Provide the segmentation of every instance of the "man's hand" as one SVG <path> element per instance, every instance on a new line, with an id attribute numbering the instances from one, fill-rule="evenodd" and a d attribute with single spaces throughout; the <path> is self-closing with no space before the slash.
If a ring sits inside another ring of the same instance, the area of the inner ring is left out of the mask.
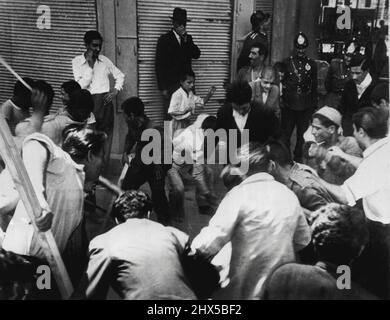
<path id="1" fill-rule="evenodd" d="M 129 158 L 129 156 L 125 153 L 123 153 L 121 161 L 122 165 L 128 164 L 130 163 Z"/>
<path id="2" fill-rule="evenodd" d="M 328 149 L 328 153 L 333 156 L 337 156 L 341 158 L 344 158 L 345 154 L 341 149 L 340 147 L 336 146 L 332 146 L 332 147 Z"/>
<path id="3" fill-rule="evenodd" d="M 114 90 L 106 94 L 104 98 L 104 103 L 107 104 L 111 102 L 112 102 L 113 98 L 117 95 L 118 91 L 119 90 L 115 89 Z"/>
<path id="4" fill-rule="evenodd" d="M 44 232 L 48 231 L 51 227 L 52 226 L 53 214 L 50 212 L 46 210 L 43 210 L 41 216 L 37 218 L 35 218 L 35 222 L 39 231 Z"/>
<path id="5" fill-rule="evenodd" d="M 33 89 L 31 96 L 31 101 L 34 112 L 39 112 L 44 114 L 44 116 L 47 112 L 47 104 L 48 98 L 45 93 L 37 89 Z"/>

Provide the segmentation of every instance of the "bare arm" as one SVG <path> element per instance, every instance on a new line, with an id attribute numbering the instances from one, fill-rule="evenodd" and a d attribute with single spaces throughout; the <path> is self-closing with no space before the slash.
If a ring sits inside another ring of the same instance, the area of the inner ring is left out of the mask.
<path id="1" fill-rule="evenodd" d="M 341 186 L 331 184 L 320 178 L 320 180 L 323 185 L 335 200 L 341 204 L 348 204 L 348 201 L 346 196 Z"/>

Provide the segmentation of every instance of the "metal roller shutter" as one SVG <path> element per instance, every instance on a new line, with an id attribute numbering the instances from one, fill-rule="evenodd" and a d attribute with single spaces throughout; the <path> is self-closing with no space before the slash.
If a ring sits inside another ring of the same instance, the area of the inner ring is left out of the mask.
<path id="1" fill-rule="evenodd" d="M 97 28 L 95 0 L 73 1 L 59 1 L 50 0 L 46 1 L 28 0 L 5 1 L 0 0 L 0 53 L 17 72 L 22 76 L 45 80 L 52 85 L 56 95 L 53 103 L 52 112 L 62 106 L 59 94 L 61 84 L 65 81 L 73 79 L 71 59 L 84 51 L 83 39 L 84 33 L 88 30 Z M 0 103 L 11 97 L 13 86 L 16 80 L 2 67 L 0 67 Z M 37 20 L 40 15 L 37 11 L 38 5 L 46 5 L 50 7 L 51 19 L 51 29 L 37 29 Z"/>
<path id="2" fill-rule="evenodd" d="M 170 17 L 175 7 L 186 8 L 188 17 L 191 21 L 187 25 L 187 30 L 193 37 L 195 42 L 201 50 L 201 58 L 193 61 L 193 68 L 196 75 L 196 90 L 198 95 L 205 96 L 212 85 L 216 86 L 217 90 L 203 112 L 214 114 L 221 104 L 225 95 L 224 84 L 230 81 L 230 68 L 231 37 L 232 21 L 232 5 L 230 0 L 201 0 L 197 1 L 179 0 L 172 1 L 138 0 L 137 5 L 138 27 L 138 43 L 139 47 L 138 58 L 138 67 L 139 95 L 144 101 L 147 114 L 154 120 L 162 123 L 163 115 L 162 100 L 157 85 L 154 66 L 156 46 L 159 36 L 170 30 L 171 25 Z"/>

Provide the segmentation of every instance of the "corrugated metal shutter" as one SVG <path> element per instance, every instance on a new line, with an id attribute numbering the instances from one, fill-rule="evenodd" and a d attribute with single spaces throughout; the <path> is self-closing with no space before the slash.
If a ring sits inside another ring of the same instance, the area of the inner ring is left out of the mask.
<path id="1" fill-rule="evenodd" d="M 52 110 L 53 111 L 62 106 L 59 94 L 61 84 L 65 81 L 73 79 L 71 59 L 84 51 L 83 37 L 86 30 L 97 29 L 95 0 L 73 1 L 52 0 L 48 1 L 24 0 L 5 1 L 0 0 L 0 53 L 20 75 L 44 80 L 51 84 L 56 94 Z M 11 96 L 15 80 L 4 68 L 0 66 L 0 103 Z M 40 15 L 37 11 L 38 5 L 49 5 L 51 15 L 51 29 L 37 29 L 37 20 Z"/>
<path id="2" fill-rule="evenodd" d="M 156 46 L 159 36 L 171 29 L 171 18 L 174 7 L 186 8 L 188 17 L 191 21 L 187 25 L 187 30 L 201 50 L 201 58 L 193 61 L 193 68 L 196 75 L 196 91 L 198 95 L 205 96 L 212 84 L 218 88 L 213 97 L 206 106 L 204 112 L 214 114 L 221 104 L 225 95 L 224 84 L 229 82 L 230 70 L 231 37 L 232 17 L 232 5 L 230 0 L 201 0 L 197 1 L 179 0 L 172 1 L 138 0 L 137 4 L 139 49 L 138 59 L 139 71 L 139 95 L 145 103 L 147 114 L 154 120 L 161 122 L 163 118 L 163 111 L 162 100 L 157 85 L 154 66 Z"/>
<path id="3" fill-rule="evenodd" d="M 272 0 L 256 0 L 255 4 L 256 10 L 256 11 L 259 10 L 263 11 L 265 13 L 269 13 L 271 17 L 271 20 L 273 17 L 273 11 L 274 1 Z M 271 51 L 272 48 L 272 20 L 269 31 L 267 32 L 268 36 L 269 45 L 270 51 Z M 270 52 L 269 51 L 269 57 L 271 56 L 271 52 Z"/>

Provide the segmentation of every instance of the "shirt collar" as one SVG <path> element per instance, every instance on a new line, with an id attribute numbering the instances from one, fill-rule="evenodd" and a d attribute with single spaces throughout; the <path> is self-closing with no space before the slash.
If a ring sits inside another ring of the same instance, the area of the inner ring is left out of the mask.
<path id="1" fill-rule="evenodd" d="M 387 137 L 384 138 L 379 140 L 373 144 L 363 151 L 363 158 L 366 158 L 373 154 L 376 151 L 388 143 L 389 143 L 389 138 Z"/>
<path id="2" fill-rule="evenodd" d="M 357 86 L 358 91 L 360 95 L 368 88 L 372 81 L 372 77 L 371 76 L 368 72 L 364 80 L 358 85 Z"/>
<path id="3" fill-rule="evenodd" d="M 80 63 L 80 65 L 84 65 L 83 64 L 87 63 L 87 61 L 84 54 L 85 53 L 81 54 Z M 100 58 L 100 53 L 96 61 L 97 62 L 102 62 L 102 60 Z"/>
<path id="4" fill-rule="evenodd" d="M 234 118 L 244 118 L 248 116 L 249 112 L 244 115 L 242 115 L 239 113 L 234 109 L 232 109 L 232 114 Z"/>
<path id="5" fill-rule="evenodd" d="M 263 181 L 273 181 L 275 180 L 274 177 L 269 174 L 264 172 L 260 172 L 252 175 L 245 179 L 240 185 Z"/>
<path id="6" fill-rule="evenodd" d="M 180 45 L 181 43 L 181 39 L 179 34 L 173 29 L 172 30 L 176 38 L 179 43 Z"/>

